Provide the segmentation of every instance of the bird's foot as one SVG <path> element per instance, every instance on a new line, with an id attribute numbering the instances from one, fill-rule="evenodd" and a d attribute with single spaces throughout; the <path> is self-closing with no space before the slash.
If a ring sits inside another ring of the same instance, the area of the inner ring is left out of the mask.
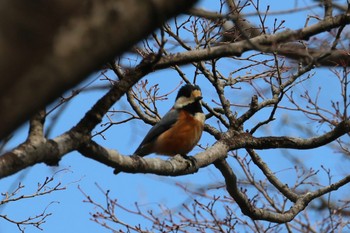
<path id="1" fill-rule="evenodd" d="M 189 167 L 195 167 L 196 169 L 197 171 L 198 169 L 198 167 L 196 158 L 192 156 L 188 156 L 185 154 L 181 154 L 181 157 L 185 159 L 189 164 Z"/>
<path id="2" fill-rule="evenodd" d="M 134 154 L 129 157 L 134 160 L 139 161 L 142 157 L 136 154 Z"/>

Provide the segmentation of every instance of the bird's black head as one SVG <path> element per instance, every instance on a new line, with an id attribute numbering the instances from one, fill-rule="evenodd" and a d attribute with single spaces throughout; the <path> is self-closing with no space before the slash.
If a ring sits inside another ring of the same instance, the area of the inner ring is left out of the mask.
<path id="1" fill-rule="evenodd" d="M 179 91 L 176 98 L 177 101 L 180 97 L 184 97 L 189 98 L 195 93 L 192 92 L 197 91 L 197 95 L 201 96 L 201 90 L 199 86 L 197 85 L 187 84 L 183 86 L 182 86 Z"/>
<path id="2" fill-rule="evenodd" d="M 187 84 L 183 86 L 182 86 L 179 91 L 177 95 L 175 104 L 175 108 L 182 108 L 186 106 L 195 103 L 199 103 L 200 105 L 200 100 L 202 99 L 202 95 L 200 87 L 196 85 Z"/>

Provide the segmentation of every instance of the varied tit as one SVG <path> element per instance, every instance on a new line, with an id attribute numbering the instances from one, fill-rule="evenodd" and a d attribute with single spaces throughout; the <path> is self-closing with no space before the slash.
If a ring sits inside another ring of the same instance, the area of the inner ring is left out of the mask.
<path id="1" fill-rule="evenodd" d="M 193 149 L 201 137 L 204 126 L 205 116 L 203 113 L 201 104 L 202 94 L 199 86 L 195 85 L 187 84 L 180 89 L 177 95 L 175 103 L 171 110 L 155 125 L 150 130 L 134 153 L 134 155 L 143 156 L 153 153 L 163 155 L 174 156 L 179 154 L 188 159 L 187 154 Z"/>

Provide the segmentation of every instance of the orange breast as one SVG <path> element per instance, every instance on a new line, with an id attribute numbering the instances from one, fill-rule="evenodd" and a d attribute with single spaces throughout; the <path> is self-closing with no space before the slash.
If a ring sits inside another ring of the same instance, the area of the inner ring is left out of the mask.
<path id="1" fill-rule="evenodd" d="M 190 114 L 182 110 L 179 115 L 179 120 L 173 125 L 174 126 L 159 136 L 154 145 L 154 152 L 158 154 L 167 155 L 173 156 L 177 154 L 186 154 L 191 151 L 198 142 L 201 136 L 203 129 L 203 123 L 197 120 Z"/>

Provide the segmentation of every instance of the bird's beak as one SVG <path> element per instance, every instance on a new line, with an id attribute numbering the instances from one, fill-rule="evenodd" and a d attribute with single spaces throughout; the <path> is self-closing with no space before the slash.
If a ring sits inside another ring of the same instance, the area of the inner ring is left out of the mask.
<path id="1" fill-rule="evenodd" d="M 199 101 L 203 98 L 202 95 L 201 91 L 199 90 L 194 90 L 192 93 L 193 98 L 194 96 L 195 101 Z"/>
<path id="2" fill-rule="evenodd" d="M 194 100 L 199 101 L 203 99 L 203 97 L 202 96 L 198 96 L 194 98 L 196 99 Z"/>

